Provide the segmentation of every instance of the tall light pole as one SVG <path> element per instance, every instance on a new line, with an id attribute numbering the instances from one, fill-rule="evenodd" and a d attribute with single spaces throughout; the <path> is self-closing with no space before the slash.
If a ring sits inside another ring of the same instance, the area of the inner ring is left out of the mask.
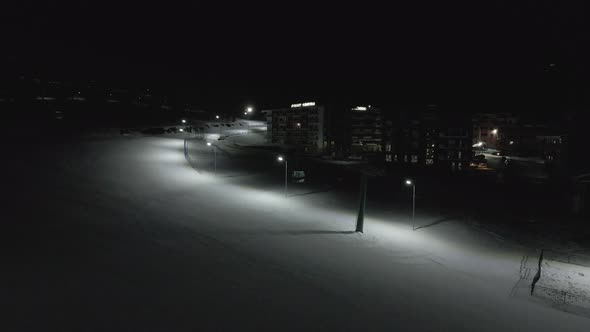
<path id="1" fill-rule="evenodd" d="M 284 191 L 285 197 L 287 197 L 288 189 L 288 163 L 287 159 L 281 156 L 278 156 L 277 160 L 280 162 L 283 162 L 284 160 L 285 166 L 285 187 Z"/>
<path id="2" fill-rule="evenodd" d="M 416 191 L 415 184 L 412 180 L 408 179 L 404 182 L 409 186 L 412 186 L 412 227 L 414 231 L 415 229 L 415 203 Z"/>
<path id="3" fill-rule="evenodd" d="M 252 113 L 254 109 L 252 108 L 254 107 L 248 106 L 246 109 L 245 113 L 243 113 L 247 116 Z M 248 121 L 247 124 L 247 133 L 250 134 L 250 125 L 249 121 L 247 120 L 245 121 Z"/>
<path id="4" fill-rule="evenodd" d="M 214 174 L 216 174 L 217 165 L 216 160 L 216 148 L 212 143 L 208 142 L 207 141 L 207 146 L 211 146 L 213 150 L 214 154 Z"/>

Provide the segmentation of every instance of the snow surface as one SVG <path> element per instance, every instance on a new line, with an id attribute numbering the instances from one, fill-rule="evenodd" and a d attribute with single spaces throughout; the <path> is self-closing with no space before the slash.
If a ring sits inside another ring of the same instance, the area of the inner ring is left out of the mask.
<path id="1" fill-rule="evenodd" d="M 280 165 L 269 165 L 269 171 L 259 171 L 267 162 L 263 156 L 241 156 L 238 149 L 218 154 L 220 171 L 215 177 L 211 168 L 211 150 L 202 145 L 191 144 L 191 166 L 183 157 L 183 139 L 166 137 L 112 137 L 54 145 L 15 146 L 5 190 L 14 192 L 13 201 L 6 205 L 6 267 L 1 275 L 4 322 L 7 331 L 117 331 L 276 330 L 456 331 L 590 331 L 590 319 L 555 309 L 532 296 L 514 296 L 513 288 L 521 282 L 522 259 L 533 252 L 457 222 L 447 222 L 413 232 L 406 211 L 397 211 L 368 203 L 364 234 L 353 233 L 356 216 L 357 197 L 332 191 L 284 198 Z M 426 225 L 435 217 L 421 214 L 417 223 Z M 227 142 L 219 149 L 232 149 Z M 239 170 L 232 167 L 239 160 Z"/>

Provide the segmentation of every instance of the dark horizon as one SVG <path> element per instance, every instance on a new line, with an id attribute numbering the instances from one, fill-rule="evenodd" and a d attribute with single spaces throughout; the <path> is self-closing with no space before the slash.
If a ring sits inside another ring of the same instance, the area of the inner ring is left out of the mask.
<path id="1" fill-rule="evenodd" d="M 302 99 L 338 99 L 353 103 L 369 103 L 387 105 L 410 103 L 432 103 L 490 110 L 497 108 L 517 110 L 527 108 L 549 112 L 556 107 L 570 104 L 586 105 L 589 45 L 588 29 L 583 2 L 523 4 L 499 2 L 482 7 L 427 4 L 423 7 L 406 5 L 390 8 L 354 8 L 319 5 L 308 7 L 304 4 L 289 6 L 284 10 L 256 4 L 230 9 L 195 4 L 175 7 L 127 4 L 115 6 L 76 3 L 9 6 L 1 15 L 7 39 L 0 57 L 5 77 L 26 74 L 66 80 L 94 80 L 133 86 L 155 86 L 170 90 L 202 91 L 195 96 L 203 98 L 203 107 L 238 107 L 240 103 L 250 102 L 275 107 Z"/>

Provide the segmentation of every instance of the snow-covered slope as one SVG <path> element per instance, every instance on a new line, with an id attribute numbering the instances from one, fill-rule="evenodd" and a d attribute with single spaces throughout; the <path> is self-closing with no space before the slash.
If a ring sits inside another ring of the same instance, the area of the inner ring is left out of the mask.
<path id="1" fill-rule="evenodd" d="M 190 157 L 196 161 L 196 169 L 188 165 L 183 156 L 182 138 L 115 137 L 57 146 L 23 146 L 16 155 L 7 186 L 17 197 L 6 213 L 8 255 L 0 279 L 3 285 L 4 325 L 15 331 L 63 330 L 106 331 L 284 330 L 443 331 L 588 331 L 590 319 L 556 310 L 532 298 L 510 295 L 519 278 L 519 264 L 528 251 L 452 221 L 413 232 L 406 211 L 373 208 L 369 200 L 364 234 L 354 234 L 356 196 L 332 192 L 283 198 L 281 172 L 266 174 L 244 171 L 241 177 L 216 177 L 206 167 L 211 157 L 210 150 L 194 149 Z M 419 222 L 427 223 L 432 216 L 421 215 Z"/>

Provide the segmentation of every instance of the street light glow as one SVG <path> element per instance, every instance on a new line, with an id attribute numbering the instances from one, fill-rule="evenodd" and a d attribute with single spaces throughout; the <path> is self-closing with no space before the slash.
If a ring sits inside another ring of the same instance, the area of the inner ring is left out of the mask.
<path id="1" fill-rule="evenodd" d="M 248 113 L 250 113 L 254 110 L 253 109 L 252 107 L 248 107 L 247 110 Z"/>
<path id="2" fill-rule="evenodd" d="M 178 130 L 181 132 L 185 131 L 181 128 Z"/>
<path id="3" fill-rule="evenodd" d="M 277 160 L 281 162 L 285 159 L 281 156 L 278 156 Z"/>
<path id="4" fill-rule="evenodd" d="M 412 185 L 413 182 L 412 181 L 408 179 L 409 180 L 407 180 L 404 182 L 408 185 Z"/>
<path id="5" fill-rule="evenodd" d="M 492 132 L 492 134 L 497 134 L 498 133 L 498 129 L 494 129 Z"/>
<path id="6" fill-rule="evenodd" d="M 184 119 L 182 119 L 182 123 L 186 123 L 186 120 Z"/>
<path id="7" fill-rule="evenodd" d="M 205 143 L 208 145 L 206 146 L 211 146 L 213 145 L 209 142 Z"/>
<path id="8" fill-rule="evenodd" d="M 219 115 L 216 115 L 216 119 L 219 119 Z"/>

